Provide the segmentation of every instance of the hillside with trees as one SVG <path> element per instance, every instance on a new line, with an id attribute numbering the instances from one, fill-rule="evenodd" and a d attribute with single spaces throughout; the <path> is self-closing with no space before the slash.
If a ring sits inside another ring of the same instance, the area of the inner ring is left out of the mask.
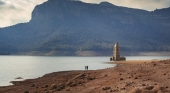
<path id="1" fill-rule="evenodd" d="M 170 8 L 158 9 L 151 11 L 130 8 L 117 6 L 112 4 L 108 2 L 102 2 L 99 4 L 94 4 L 86 3 L 79 1 L 75 0 L 49 0 L 41 5 L 36 6 L 32 13 L 32 19 L 27 23 L 23 23 L 8 27 L 0 28 L 0 51 L 7 53 L 14 53 L 14 54 L 27 52 L 32 51 L 46 52 L 59 51 L 61 53 L 65 51 L 74 53 L 71 55 L 76 55 L 75 52 L 80 51 L 103 51 L 111 53 L 113 45 L 117 40 L 121 47 L 121 51 L 170 51 Z M 59 53 L 54 55 L 60 55 Z"/>

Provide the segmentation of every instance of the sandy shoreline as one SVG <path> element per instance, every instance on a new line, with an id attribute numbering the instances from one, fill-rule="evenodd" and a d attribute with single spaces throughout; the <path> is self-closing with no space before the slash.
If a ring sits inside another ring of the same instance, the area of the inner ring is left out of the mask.
<path id="1" fill-rule="evenodd" d="M 154 59 L 152 60 L 131 60 L 121 61 L 109 62 L 106 63 L 110 64 L 137 64 L 146 63 L 155 62 L 159 62 L 161 60 Z"/>
<path id="2" fill-rule="evenodd" d="M 34 79 L 30 79 L 22 81 L 14 81 L 12 86 L 8 86 L 0 87 L 0 93 L 100 93 L 152 93 L 170 93 L 170 60 L 127 60 L 129 61 L 109 62 L 112 64 L 123 64 L 117 66 L 113 68 L 104 69 L 100 70 L 78 71 L 66 71 L 50 73 L 38 78 Z"/>

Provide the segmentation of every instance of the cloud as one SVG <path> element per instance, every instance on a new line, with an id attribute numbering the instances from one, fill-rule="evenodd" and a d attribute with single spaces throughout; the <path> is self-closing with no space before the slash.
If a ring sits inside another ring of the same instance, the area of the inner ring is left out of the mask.
<path id="1" fill-rule="evenodd" d="M 0 5 L 6 4 L 4 2 L 0 1 Z"/>
<path id="2" fill-rule="evenodd" d="M 161 8 L 169 7 L 170 5 L 170 0 L 104 0 L 106 1 L 107 1 L 115 5 L 128 7 L 142 9 L 150 11 L 155 10 L 157 7 L 158 9 Z M 91 3 L 99 3 L 103 1 L 103 0 L 82 0 L 80 1 Z"/>
<path id="3" fill-rule="evenodd" d="M 13 25 L 18 23 L 27 22 L 31 19 L 31 14 L 34 8 L 37 4 L 40 4 L 48 0 L 0 0 L 0 27 L 3 27 Z M 103 1 L 107 1 L 115 5 L 128 7 L 135 8 L 143 9 L 151 11 L 156 9 L 168 7 L 170 6 L 170 0 L 82 0 L 80 1 L 91 3 L 99 3 Z"/>
<path id="4" fill-rule="evenodd" d="M 28 22 L 31 18 L 31 14 L 34 8 L 37 4 L 40 4 L 46 1 L 47 0 L 0 0 L 0 27 L 4 27 L 16 24 L 20 22 L 20 23 L 24 22 Z"/>

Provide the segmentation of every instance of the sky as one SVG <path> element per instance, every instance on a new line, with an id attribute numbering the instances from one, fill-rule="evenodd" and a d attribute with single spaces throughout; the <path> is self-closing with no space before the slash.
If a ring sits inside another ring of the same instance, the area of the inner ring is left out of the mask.
<path id="1" fill-rule="evenodd" d="M 18 23 L 22 23 L 29 22 L 31 18 L 31 14 L 35 6 L 42 3 L 48 1 L 46 0 L 0 0 L 0 28 L 9 26 L 14 25 Z M 165 8 L 170 7 L 170 0 L 80 0 L 87 3 L 99 3 L 103 1 L 106 1 L 118 6 L 122 6 L 134 8 L 142 9 L 150 11 L 152 11 L 156 9 Z"/>

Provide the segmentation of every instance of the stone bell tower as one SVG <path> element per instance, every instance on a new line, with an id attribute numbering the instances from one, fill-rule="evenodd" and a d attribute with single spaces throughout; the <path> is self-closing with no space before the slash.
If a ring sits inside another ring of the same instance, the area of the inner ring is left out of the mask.
<path id="1" fill-rule="evenodd" d="M 110 61 L 117 61 L 126 60 L 126 58 L 121 56 L 120 55 L 120 48 L 118 44 L 118 42 L 116 42 L 113 48 L 113 56 L 110 57 Z"/>
<path id="2" fill-rule="evenodd" d="M 118 42 L 116 42 L 115 46 L 114 44 L 114 48 L 113 55 L 115 60 L 120 60 L 120 48 L 118 44 Z"/>

